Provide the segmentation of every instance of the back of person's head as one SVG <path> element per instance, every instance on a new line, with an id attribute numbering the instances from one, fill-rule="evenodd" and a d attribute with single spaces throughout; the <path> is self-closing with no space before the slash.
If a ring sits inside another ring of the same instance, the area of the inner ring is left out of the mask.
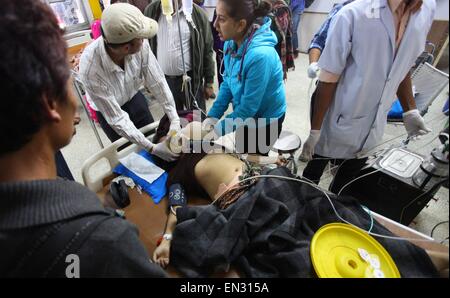
<path id="1" fill-rule="evenodd" d="M 0 22 L 0 56 L 2 60 L 0 64 L 0 88 L 1 92 L 0 101 L 1 106 L 0 113 L 0 156 L 20 149 L 32 139 L 33 135 L 39 131 L 49 120 L 45 108 L 46 102 L 65 102 L 68 98 L 68 81 L 71 76 L 67 59 L 66 44 L 56 18 L 50 8 L 40 1 L 32 0 L 0 0 L 1 13 Z"/>
<path id="2" fill-rule="evenodd" d="M 225 3 L 227 7 L 228 15 L 236 21 L 246 20 L 248 28 L 252 24 L 258 19 L 267 16 L 271 12 L 272 6 L 269 0 L 218 0 Z"/>

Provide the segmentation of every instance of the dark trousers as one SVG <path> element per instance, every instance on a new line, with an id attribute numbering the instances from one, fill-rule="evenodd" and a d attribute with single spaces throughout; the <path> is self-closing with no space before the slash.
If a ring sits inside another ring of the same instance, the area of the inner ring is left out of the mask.
<path id="1" fill-rule="evenodd" d="M 357 177 L 360 171 L 365 165 L 368 159 L 369 158 L 357 159 L 337 159 L 329 158 L 318 155 L 314 155 L 312 160 L 309 162 L 304 170 L 303 175 L 306 178 L 317 184 L 319 183 L 324 170 L 329 161 L 335 166 L 339 166 L 336 174 L 329 188 L 330 191 L 336 194 L 348 183 Z"/>
<path id="2" fill-rule="evenodd" d="M 235 148 L 237 153 L 243 153 L 256 154 L 261 155 L 268 156 L 270 150 L 275 143 L 279 136 L 282 130 L 282 125 L 286 116 L 284 115 L 277 120 L 273 122 L 268 125 L 254 128 L 254 127 L 243 126 L 238 128 L 236 131 Z M 262 142 L 265 148 L 258 146 Z"/>
<path id="3" fill-rule="evenodd" d="M 166 76 L 166 80 L 175 100 L 176 107 L 178 111 L 189 110 L 193 109 L 193 106 L 189 107 L 186 106 L 187 100 L 186 102 L 185 92 L 186 91 L 182 90 L 183 84 L 183 80 L 182 76 Z M 198 90 L 194 90 L 195 86 L 192 84 L 192 93 L 195 97 L 198 104 L 201 109 L 206 112 L 206 104 L 204 96 L 204 91 L 203 86 L 200 86 Z M 188 71 L 188 75 L 193 79 L 192 73 Z"/>
<path id="4" fill-rule="evenodd" d="M 138 93 L 128 102 L 124 104 L 121 108 L 124 111 L 129 115 L 130 119 L 133 123 L 138 129 L 143 127 L 154 122 L 154 120 L 149 110 L 146 98 L 139 90 Z M 101 127 L 111 142 L 114 142 L 122 137 L 116 133 L 116 132 L 107 122 L 101 113 L 97 111 L 96 113 Z"/>
<path id="5" fill-rule="evenodd" d="M 314 115 L 314 111 L 316 99 L 316 94 L 317 90 L 315 90 L 311 97 L 310 110 L 310 124 L 312 124 L 313 117 Z"/>
<path id="6" fill-rule="evenodd" d="M 324 170 L 328 164 L 330 162 L 333 167 L 339 166 L 337 172 L 329 188 L 331 192 L 338 194 L 345 185 L 357 177 L 359 172 L 364 166 L 368 158 L 358 159 L 336 159 L 325 157 L 318 155 L 314 155 L 313 160 L 309 162 L 303 172 L 303 176 L 318 185 Z M 312 123 L 316 98 L 316 91 L 312 95 L 311 99 L 310 118 Z"/>

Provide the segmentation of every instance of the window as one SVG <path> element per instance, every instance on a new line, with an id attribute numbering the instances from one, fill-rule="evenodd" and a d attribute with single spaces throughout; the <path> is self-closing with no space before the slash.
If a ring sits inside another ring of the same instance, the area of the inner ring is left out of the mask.
<path id="1" fill-rule="evenodd" d="M 61 27 L 65 28 L 66 32 L 68 33 L 89 28 L 89 22 L 88 17 L 86 12 L 86 8 L 83 4 L 81 0 L 46 0 L 54 12 L 58 20 Z"/>

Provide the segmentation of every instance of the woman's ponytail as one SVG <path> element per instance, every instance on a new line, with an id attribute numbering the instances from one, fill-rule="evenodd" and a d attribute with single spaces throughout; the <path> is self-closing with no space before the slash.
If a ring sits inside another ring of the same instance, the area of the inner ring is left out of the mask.
<path id="1" fill-rule="evenodd" d="M 264 17 L 268 15 L 271 12 L 272 8 L 272 7 L 271 3 L 265 0 L 256 0 L 257 3 L 255 7 L 254 16 L 257 18 Z"/>
<path id="2" fill-rule="evenodd" d="M 226 4 L 229 15 L 236 20 L 245 19 L 249 27 L 256 19 L 267 16 L 271 12 L 272 6 L 270 2 L 266 0 L 220 0 Z"/>

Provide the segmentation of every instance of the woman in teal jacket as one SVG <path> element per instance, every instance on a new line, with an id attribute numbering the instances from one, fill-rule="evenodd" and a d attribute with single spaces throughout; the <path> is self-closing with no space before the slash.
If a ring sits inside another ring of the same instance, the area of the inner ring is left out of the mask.
<path id="1" fill-rule="evenodd" d="M 204 128 L 207 129 L 213 126 L 219 135 L 227 134 L 241 127 L 246 131 L 245 143 L 255 142 L 248 139 L 252 132 L 258 135 L 257 130 L 250 124 L 249 119 L 256 120 L 258 130 L 275 126 L 276 136 L 269 138 L 269 129 L 267 129 L 265 144 L 269 146 L 273 145 L 279 135 L 286 110 L 286 98 L 283 80 L 283 71 L 281 62 L 275 48 L 277 41 L 276 35 L 271 30 L 271 20 L 267 16 L 271 9 L 270 3 L 260 0 L 219 0 L 216 6 L 217 18 L 214 25 L 218 32 L 221 39 L 225 41 L 224 50 L 225 55 L 224 60 L 223 82 L 217 98 L 204 123 Z M 221 121 L 218 121 L 228 108 L 231 101 L 234 110 Z M 244 146 L 247 153 L 268 153 L 259 151 L 255 152 L 248 152 L 248 146 Z M 239 120 L 246 121 L 245 125 L 239 124 Z"/>

